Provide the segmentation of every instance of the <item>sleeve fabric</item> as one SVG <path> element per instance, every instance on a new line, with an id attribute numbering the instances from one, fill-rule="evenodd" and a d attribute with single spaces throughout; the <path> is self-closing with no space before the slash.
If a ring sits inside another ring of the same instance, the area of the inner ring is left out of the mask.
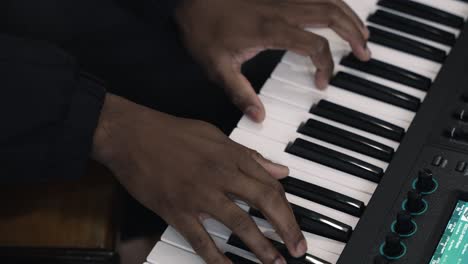
<path id="1" fill-rule="evenodd" d="M 1 122 L 0 137 L 0 180 L 4 182 L 13 181 L 41 181 L 56 177 L 63 178 L 72 178 L 81 176 L 84 172 L 92 144 L 93 136 L 99 118 L 100 112 L 105 96 L 104 86 L 86 74 L 79 71 L 73 58 L 59 48 L 46 42 L 15 37 L 0 33 L 0 118 Z"/>

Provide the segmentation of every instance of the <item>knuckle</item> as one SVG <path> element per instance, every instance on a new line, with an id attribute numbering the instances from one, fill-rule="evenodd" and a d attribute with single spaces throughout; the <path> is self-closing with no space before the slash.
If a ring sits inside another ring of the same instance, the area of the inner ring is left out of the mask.
<path id="1" fill-rule="evenodd" d="M 318 37 L 315 42 L 314 48 L 313 49 L 311 53 L 311 56 L 315 57 L 322 54 L 327 54 L 330 52 L 330 48 L 328 40 L 322 37 Z"/>
<path id="2" fill-rule="evenodd" d="M 259 190 L 258 195 L 256 199 L 256 203 L 260 205 L 260 207 L 265 208 L 273 208 L 279 204 L 283 201 L 283 193 L 282 193 L 276 189 L 270 186 L 266 186 Z"/>
<path id="3" fill-rule="evenodd" d="M 241 214 L 232 219 L 231 228 L 233 232 L 237 234 L 241 234 L 246 232 L 250 229 L 252 220 L 245 214 Z"/>

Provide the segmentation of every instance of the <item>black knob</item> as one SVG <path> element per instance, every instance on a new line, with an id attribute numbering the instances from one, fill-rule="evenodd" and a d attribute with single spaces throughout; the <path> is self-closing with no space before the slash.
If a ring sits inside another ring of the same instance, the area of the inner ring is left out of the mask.
<path id="1" fill-rule="evenodd" d="M 468 141 L 468 130 L 462 127 L 458 126 L 453 126 L 455 127 L 450 127 L 446 129 L 445 128 L 444 134 L 448 137 L 454 140 L 461 141 Z"/>
<path id="2" fill-rule="evenodd" d="M 372 263 L 377 264 L 387 264 L 389 263 L 387 259 L 386 259 L 382 256 L 377 256 L 374 258 L 374 262 Z"/>
<path id="3" fill-rule="evenodd" d="M 408 192 L 407 200 L 405 209 L 409 211 L 411 213 L 419 213 L 423 211 L 425 207 L 425 205 L 423 201 L 422 194 L 419 192 L 415 190 L 412 190 Z"/>
<path id="4" fill-rule="evenodd" d="M 401 242 L 400 238 L 397 234 L 391 233 L 390 234 L 386 236 L 386 238 L 385 243 L 383 248 L 383 252 L 387 257 L 394 258 L 402 255 L 404 251 L 404 248 Z"/>
<path id="5" fill-rule="evenodd" d="M 423 192 L 429 192 L 433 191 L 436 185 L 433 175 L 432 171 L 428 169 L 423 169 L 419 171 L 418 178 L 415 186 L 418 191 Z"/>
<path id="6" fill-rule="evenodd" d="M 411 214 L 407 211 L 400 211 L 397 216 L 397 219 L 394 226 L 394 231 L 399 234 L 402 235 L 408 235 L 412 234 L 415 230 L 416 228 L 415 224 L 412 220 Z"/>
<path id="7" fill-rule="evenodd" d="M 453 114 L 454 118 L 461 121 L 468 121 L 468 110 L 464 109 L 459 109 L 461 110 L 456 110 Z"/>

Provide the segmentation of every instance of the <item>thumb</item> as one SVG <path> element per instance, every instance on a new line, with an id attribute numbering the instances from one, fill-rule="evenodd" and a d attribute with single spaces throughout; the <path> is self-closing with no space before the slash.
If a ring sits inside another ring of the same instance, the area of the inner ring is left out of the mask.
<path id="1" fill-rule="evenodd" d="M 253 121 L 258 122 L 262 122 L 265 117 L 265 110 L 263 105 L 250 83 L 242 73 L 241 74 L 240 67 L 236 68 L 231 64 L 226 64 L 221 71 L 221 76 L 223 83 L 226 92 L 230 97 L 232 101 L 242 112 L 250 117 Z"/>

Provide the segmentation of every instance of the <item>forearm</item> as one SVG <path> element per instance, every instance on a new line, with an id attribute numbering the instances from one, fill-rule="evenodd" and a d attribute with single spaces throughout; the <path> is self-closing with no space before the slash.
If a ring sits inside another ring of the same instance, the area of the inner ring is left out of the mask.
<path id="1" fill-rule="evenodd" d="M 0 118 L 2 125 L 0 132 L 0 175 L 2 181 L 40 181 L 55 177 L 67 178 L 80 177 L 84 172 L 91 147 L 93 135 L 103 101 L 105 91 L 103 86 L 80 73 L 71 57 L 56 47 L 47 43 L 21 39 L 0 34 L 0 85 L 3 94 L 0 98 Z"/>

